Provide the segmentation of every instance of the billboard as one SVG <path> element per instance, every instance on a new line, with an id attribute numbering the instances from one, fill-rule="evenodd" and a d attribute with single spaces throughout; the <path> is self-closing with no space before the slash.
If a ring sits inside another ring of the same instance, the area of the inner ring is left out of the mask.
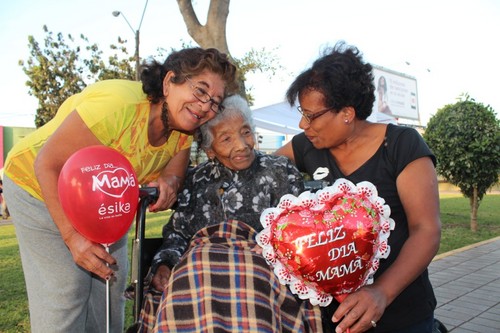
<path id="1" fill-rule="evenodd" d="M 376 114 L 377 112 L 397 118 L 401 118 L 415 120 L 419 120 L 418 102 L 417 85 L 416 78 L 372 64 L 373 70 L 375 90 L 375 102 L 372 114 Z"/>

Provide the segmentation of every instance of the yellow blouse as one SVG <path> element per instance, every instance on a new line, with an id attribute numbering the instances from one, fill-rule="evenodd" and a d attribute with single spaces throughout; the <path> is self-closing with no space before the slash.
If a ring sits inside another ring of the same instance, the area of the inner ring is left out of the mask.
<path id="1" fill-rule="evenodd" d="M 34 161 L 39 151 L 50 136 L 61 124 L 70 112 L 76 110 L 87 126 L 103 145 L 113 148 L 125 156 L 133 166 L 140 184 L 147 183 L 158 178 L 162 170 L 171 158 L 180 151 L 191 147 L 192 137 L 177 131 L 173 131 L 164 145 L 157 147 L 150 145 L 148 138 L 148 123 L 150 111 L 150 104 L 142 90 L 141 82 L 122 80 L 106 80 L 88 86 L 81 92 L 70 97 L 62 104 L 54 118 L 46 124 L 24 138 L 12 148 L 7 157 L 4 169 L 4 173 L 16 183 L 35 197 L 43 201 L 40 187 L 34 173 Z"/>

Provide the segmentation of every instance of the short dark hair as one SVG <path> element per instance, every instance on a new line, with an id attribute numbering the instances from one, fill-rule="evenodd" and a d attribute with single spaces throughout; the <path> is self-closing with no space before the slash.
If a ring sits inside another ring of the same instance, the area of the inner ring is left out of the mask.
<path id="1" fill-rule="evenodd" d="M 348 45 L 344 42 L 340 41 L 332 48 L 328 48 L 324 51 L 322 56 L 315 61 L 311 67 L 300 74 L 294 81 L 287 90 L 286 97 L 290 105 L 295 105 L 298 98 L 300 98 L 301 94 L 308 91 L 317 91 L 323 94 L 325 106 L 333 108 L 334 112 L 338 112 L 345 107 L 354 107 L 357 119 L 364 120 L 371 114 L 373 106 L 375 100 L 372 67 L 370 64 L 363 61 L 361 52 L 354 46 Z"/>

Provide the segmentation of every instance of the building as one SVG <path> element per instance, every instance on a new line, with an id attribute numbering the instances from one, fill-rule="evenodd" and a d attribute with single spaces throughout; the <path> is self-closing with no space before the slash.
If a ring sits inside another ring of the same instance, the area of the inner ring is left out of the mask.
<path id="1" fill-rule="evenodd" d="M 4 163 L 8 153 L 13 146 L 20 140 L 35 130 L 35 128 L 27 127 L 14 127 L 0 126 L 0 157 L 1 155 L 0 162 L 0 169 L 3 170 Z"/>

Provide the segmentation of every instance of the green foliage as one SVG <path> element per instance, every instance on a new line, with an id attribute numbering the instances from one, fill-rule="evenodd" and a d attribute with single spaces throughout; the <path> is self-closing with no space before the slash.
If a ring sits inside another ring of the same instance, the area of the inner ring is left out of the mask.
<path id="1" fill-rule="evenodd" d="M 424 138 L 437 157 L 437 171 L 450 183 L 460 188 L 461 192 L 468 198 L 472 198 L 474 189 L 477 188 L 479 201 L 489 189 L 498 182 L 498 176 L 500 172 L 500 123 L 491 107 L 477 102 L 465 95 L 463 99 L 454 104 L 445 106 L 436 113 L 430 120 L 425 131 Z"/>
<path id="2" fill-rule="evenodd" d="M 29 58 L 25 61 L 20 59 L 19 64 L 28 77 L 26 84 L 29 88 L 29 94 L 37 98 L 39 102 L 35 119 L 36 127 L 42 126 L 54 117 L 60 105 L 70 96 L 79 92 L 89 84 L 104 79 L 135 79 L 135 67 L 129 65 L 135 61 L 134 57 L 129 55 L 125 46 L 126 41 L 118 37 L 118 45 L 110 44 L 110 50 L 112 54 L 105 59 L 104 52 L 95 44 L 90 43 L 87 37 L 81 34 L 78 41 L 69 33 L 66 38 L 62 33 L 54 34 L 44 25 L 45 38 L 42 45 L 32 36 L 28 36 L 30 54 Z M 275 75 L 276 71 L 282 68 L 274 54 L 263 49 L 259 51 L 252 49 L 240 59 L 233 59 L 239 69 L 242 91 L 252 106 L 254 98 L 251 94 L 251 88 L 247 89 L 244 84 L 246 73 L 269 72 L 270 76 Z M 174 49 L 169 50 L 158 48 L 159 57 L 163 58 Z M 182 47 L 193 47 L 190 43 L 183 42 Z"/>
<path id="3" fill-rule="evenodd" d="M 108 58 L 106 63 L 103 59 L 103 53 L 96 44 L 90 44 L 88 40 L 84 35 L 79 35 L 83 46 L 76 45 L 74 37 L 68 34 L 66 40 L 62 33 L 53 34 L 45 25 L 43 29 L 46 35 L 42 45 L 32 36 L 28 36 L 30 55 L 26 61 L 20 60 L 19 64 L 29 79 L 26 84 L 30 89 L 29 94 L 38 99 L 39 103 L 35 120 L 36 127 L 40 127 L 52 119 L 63 101 L 72 95 L 79 92 L 88 84 L 98 80 L 115 78 L 134 79 L 136 70 L 129 65 L 133 58 L 129 57 L 126 49 L 123 45 L 126 41 L 118 39 L 119 46 L 111 45 L 111 50 L 115 53 Z M 120 52 L 121 56 L 117 56 L 116 52 Z"/>
<path id="4" fill-rule="evenodd" d="M 283 69 L 278 60 L 272 51 L 267 51 L 266 49 L 256 50 L 252 48 L 250 51 L 246 52 L 242 58 L 235 60 L 241 73 L 239 74 L 245 79 L 245 74 L 250 72 L 254 73 L 258 71 L 263 72 L 269 72 L 269 75 L 272 76 L 276 74 L 277 70 Z"/>
<path id="5" fill-rule="evenodd" d="M 262 72 L 261 73 L 267 72 L 270 77 L 274 76 L 278 70 L 282 70 L 284 69 L 282 65 L 280 65 L 279 60 L 273 52 L 274 51 L 267 51 L 266 49 L 256 50 L 252 48 L 250 51 L 246 52 L 242 58 L 237 59 L 233 58 L 235 64 L 238 68 L 239 76 L 244 94 L 250 105 L 253 105 L 254 99 L 251 93 L 251 88 L 245 87 L 246 75 L 250 73 Z"/>
<path id="6" fill-rule="evenodd" d="M 269 51 L 264 48 L 257 50 L 252 48 L 240 58 L 230 57 L 237 68 L 241 87 L 241 93 L 248 101 L 249 105 L 253 105 L 254 99 L 252 92 L 252 88 L 245 85 L 246 81 L 246 77 L 248 73 L 267 73 L 269 78 L 274 77 L 279 70 L 284 70 L 284 67 L 280 64 L 279 60 L 274 52 L 275 49 Z M 158 48 L 157 52 L 161 58 L 175 50 L 175 48 L 168 49 L 162 48 Z M 184 42 L 183 40 L 181 47 L 182 48 L 196 47 L 190 42 Z"/>

